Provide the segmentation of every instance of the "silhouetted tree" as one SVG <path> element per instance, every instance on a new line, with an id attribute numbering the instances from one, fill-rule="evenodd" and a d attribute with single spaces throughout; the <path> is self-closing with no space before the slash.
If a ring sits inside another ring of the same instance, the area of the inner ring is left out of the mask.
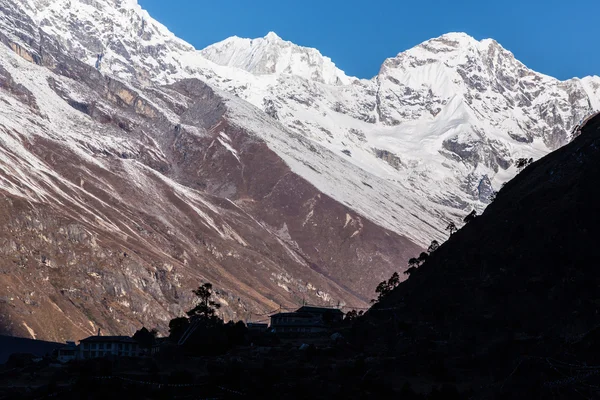
<path id="1" fill-rule="evenodd" d="M 395 271 L 388 281 L 388 284 L 393 288 L 397 286 L 400 282 L 399 274 L 396 272 Z"/>
<path id="2" fill-rule="evenodd" d="M 417 268 L 413 266 L 413 267 L 408 268 L 405 272 L 404 270 L 404 274 L 409 275 L 410 275 L 417 270 Z"/>
<path id="3" fill-rule="evenodd" d="M 376 288 L 375 292 L 377 293 L 377 299 L 373 299 L 372 298 L 371 303 L 376 303 L 386 296 L 386 294 L 389 293 L 389 288 L 387 282 L 388 281 L 381 281 Z"/>
<path id="4" fill-rule="evenodd" d="M 524 158 L 518 158 L 515 164 L 516 166 L 519 170 L 520 171 L 529 165 L 533 163 L 533 158 L 528 158 L 530 159 Z"/>
<path id="5" fill-rule="evenodd" d="M 457 228 L 454 222 L 450 222 L 446 228 L 447 231 L 449 231 L 451 237 L 457 230 Z"/>
<path id="6" fill-rule="evenodd" d="M 134 333 L 133 339 L 137 341 L 141 347 L 149 349 L 154 343 L 158 332 L 154 329 L 150 331 L 147 328 L 143 327 L 139 330 Z"/>
<path id="7" fill-rule="evenodd" d="M 212 295 L 213 293 L 212 288 L 212 284 L 206 282 L 197 289 L 192 292 L 200 299 L 200 303 L 191 310 L 186 313 L 190 317 L 198 317 L 206 319 L 210 319 L 216 316 L 216 310 L 220 309 L 220 304 L 211 300 Z"/>
<path id="8" fill-rule="evenodd" d="M 496 200 L 498 193 L 498 191 L 493 191 L 489 197 L 490 203 L 494 202 Z"/>
<path id="9" fill-rule="evenodd" d="M 360 317 L 365 313 L 362 311 L 352 310 L 345 314 L 344 321 L 347 322 L 352 322 L 356 320 L 356 319 Z"/>
<path id="10" fill-rule="evenodd" d="M 436 251 L 440 246 L 439 242 L 435 240 L 433 240 L 427 250 L 429 254 L 430 254 Z"/>
<path id="11" fill-rule="evenodd" d="M 425 262 L 429 255 L 428 253 L 422 252 L 419 256 L 418 258 L 414 257 L 410 259 L 409 258 L 408 264 L 409 268 L 404 272 L 404 274 L 409 275 L 414 272 L 417 268 L 421 266 L 421 264 Z"/>
<path id="12" fill-rule="evenodd" d="M 223 354 L 237 345 L 248 344 L 249 336 L 248 329 L 242 321 L 235 323 L 231 321 L 225 324 L 223 320 L 216 315 L 216 311 L 220 308 L 220 304 L 212 300 L 213 292 L 212 284 L 204 283 L 192 292 L 199 298 L 199 303 L 192 309 L 186 313 L 189 318 L 181 317 L 171 320 L 169 324 L 170 334 L 170 340 L 177 343 L 181 342 L 182 347 L 187 354 L 198 355 L 214 355 Z"/>
<path id="13" fill-rule="evenodd" d="M 464 218 L 463 221 L 467 224 L 471 222 L 476 219 L 477 215 L 477 212 L 474 210 Z"/>
<path id="14" fill-rule="evenodd" d="M 408 263 L 409 267 L 409 268 L 414 267 L 418 267 L 420 263 L 419 262 L 418 258 L 412 257 L 414 258 L 409 259 Z"/>
<path id="15" fill-rule="evenodd" d="M 169 339 L 174 342 L 177 342 L 189 327 L 189 322 L 188 318 L 184 317 L 180 317 L 171 320 L 169 324 Z"/>
<path id="16" fill-rule="evenodd" d="M 378 302 L 382 299 L 394 289 L 400 282 L 400 278 L 398 273 L 394 272 L 392 276 L 386 281 L 381 282 L 376 288 L 376 292 L 378 295 L 377 299 L 372 300 L 373 303 Z"/>

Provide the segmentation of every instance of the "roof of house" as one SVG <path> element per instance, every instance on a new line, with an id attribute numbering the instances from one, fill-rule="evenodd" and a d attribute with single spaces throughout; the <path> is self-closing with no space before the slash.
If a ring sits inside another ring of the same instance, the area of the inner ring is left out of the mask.
<path id="1" fill-rule="evenodd" d="M 342 314 L 343 316 L 343 312 L 339 309 L 335 308 L 320 307 L 308 306 L 304 306 L 300 308 L 295 312 L 302 312 L 316 314 L 326 314 L 324 313 Z"/>
<path id="2" fill-rule="evenodd" d="M 68 343 L 62 347 L 59 348 L 59 350 L 67 350 L 72 349 L 70 350 L 77 349 L 77 345 L 74 343 Z"/>
<path id="3" fill-rule="evenodd" d="M 270 316 L 271 318 L 278 317 L 284 317 L 295 318 L 308 319 L 315 318 L 313 314 L 302 312 L 286 312 L 284 313 L 277 313 Z"/>
<path id="4" fill-rule="evenodd" d="M 323 324 L 309 323 L 293 323 L 295 324 L 278 325 L 271 327 L 276 330 L 281 329 L 282 329 L 305 328 L 317 329 L 322 330 L 326 330 L 327 328 Z"/>
<path id="5" fill-rule="evenodd" d="M 89 337 L 81 340 L 80 342 L 84 343 L 95 342 L 110 342 L 133 343 L 137 343 L 134 339 L 128 336 L 91 336 Z"/>

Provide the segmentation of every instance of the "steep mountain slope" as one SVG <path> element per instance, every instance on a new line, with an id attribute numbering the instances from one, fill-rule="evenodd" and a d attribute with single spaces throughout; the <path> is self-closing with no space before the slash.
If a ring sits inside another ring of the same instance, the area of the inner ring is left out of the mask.
<path id="1" fill-rule="evenodd" d="M 99 70 L 138 85 L 174 82 L 183 78 L 198 78 L 252 103 L 294 132 L 330 151 L 331 172 L 315 174 L 313 169 L 298 167 L 294 170 L 324 193 L 345 204 L 372 221 L 411 238 L 425 247 L 433 237 L 442 240 L 444 220 L 454 219 L 473 208 L 484 209 L 491 193 L 516 173 L 513 162 L 518 157 L 540 157 L 568 142 L 572 128 L 584 117 L 597 108 L 600 101 L 600 77 L 590 77 L 562 82 L 529 70 L 493 40 L 477 41 L 467 35 L 452 33 L 429 41 L 385 61 L 378 76 L 370 80 L 361 80 L 347 76 L 316 50 L 304 48 L 283 40 L 273 33 L 258 39 L 231 38 L 199 51 L 177 38 L 140 8 L 134 0 L 58 1 L 28 0 L 23 6 L 4 0 L 6 7 L 19 7 L 19 12 L 28 14 L 44 31 L 49 32 L 75 57 L 90 65 L 96 64 L 98 54 L 103 54 Z M 284 157 L 285 149 L 276 147 L 266 138 L 272 149 Z"/>
<path id="2" fill-rule="evenodd" d="M 469 382 L 480 398 L 502 391 L 511 398 L 594 398 L 598 396 L 599 297 L 600 273 L 597 267 L 600 257 L 594 250 L 600 217 L 596 211 L 600 193 L 597 183 L 600 172 L 600 113 L 587 123 L 580 136 L 571 143 L 529 166 L 506 185 L 485 212 L 454 235 L 432 255 L 426 263 L 369 313 L 369 335 L 387 337 L 400 354 L 418 341 L 421 360 L 443 359 L 444 372 L 462 384 Z"/>
<path id="3" fill-rule="evenodd" d="M 93 67 L 71 57 L 54 38 L 38 30 L 26 14 L 4 12 L 3 19 L 12 29 L 0 32 L 0 113 L 0 200 L 3 225 L 0 237 L 0 328 L 1 332 L 54 340 L 77 339 L 102 329 L 106 333 L 131 333 L 142 324 L 166 330 L 166 323 L 192 305 L 191 289 L 206 279 L 215 285 L 226 318 L 259 319 L 278 307 L 290 307 L 303 302 L 354 306 L 367 304 L 376 283 L 391 272 L 400 261 L 419 251 L 419 247 L 407 239 L 378 226 L 324 194 L 290 169 L 290 165 L 302 165 L 307 154 L 325 152 L 273 121 L 252 105 L 191 78 L 170 85 L 137 87 L 101 74 Z M 326 170 L 327 155 L 313 159 L 313 168 Z M 282 149 L 283 159 L 270 149 L 262 138 L 269 137 L 271 146 Z"/>

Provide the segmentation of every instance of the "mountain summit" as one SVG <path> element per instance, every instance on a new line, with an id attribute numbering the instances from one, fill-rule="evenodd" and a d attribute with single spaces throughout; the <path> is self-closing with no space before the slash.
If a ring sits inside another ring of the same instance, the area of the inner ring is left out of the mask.
<path id="1" fill-rule="evenodd" d="M 353 79 L 337 68 L 330 58 L 323 56 L 318 50 L 299 46 L 282 39 L 274 32 L 269 32 L 264 38 L 250 39 L 232 37 L 203 49 L 200 54 L 204 57 L 220 65 L 242 69 L 256 75 L 284 74 L 295 75 L 305 79 L 332 85 L 342 85 L 349 84 Z"/>

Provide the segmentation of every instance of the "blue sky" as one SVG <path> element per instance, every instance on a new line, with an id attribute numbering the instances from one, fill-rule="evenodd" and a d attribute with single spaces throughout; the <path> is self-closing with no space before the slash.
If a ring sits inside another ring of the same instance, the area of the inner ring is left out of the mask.
<path id="1" fill-rule="evenodd" d="M 233 35 L 255 38 L 274 30 L 282 38 L 304 46 L 317 48 L 348 74 L 368 79 L 377 73 L 383 60 L 426 40 L 453 31 L 465 32 L 478 39 L 494 38 L 530 68 L 563 79 L 577 76 L 600 75 L 600 19 L 600 1 L 596 0 L 456 0 L 412 1 L 390 0 L 369 1 L 349 0 L 222 0 L 215 1 L 196 0 L 138 0 L 140 4 L 178 36 L 189 42 L 199 49 Z"/>

